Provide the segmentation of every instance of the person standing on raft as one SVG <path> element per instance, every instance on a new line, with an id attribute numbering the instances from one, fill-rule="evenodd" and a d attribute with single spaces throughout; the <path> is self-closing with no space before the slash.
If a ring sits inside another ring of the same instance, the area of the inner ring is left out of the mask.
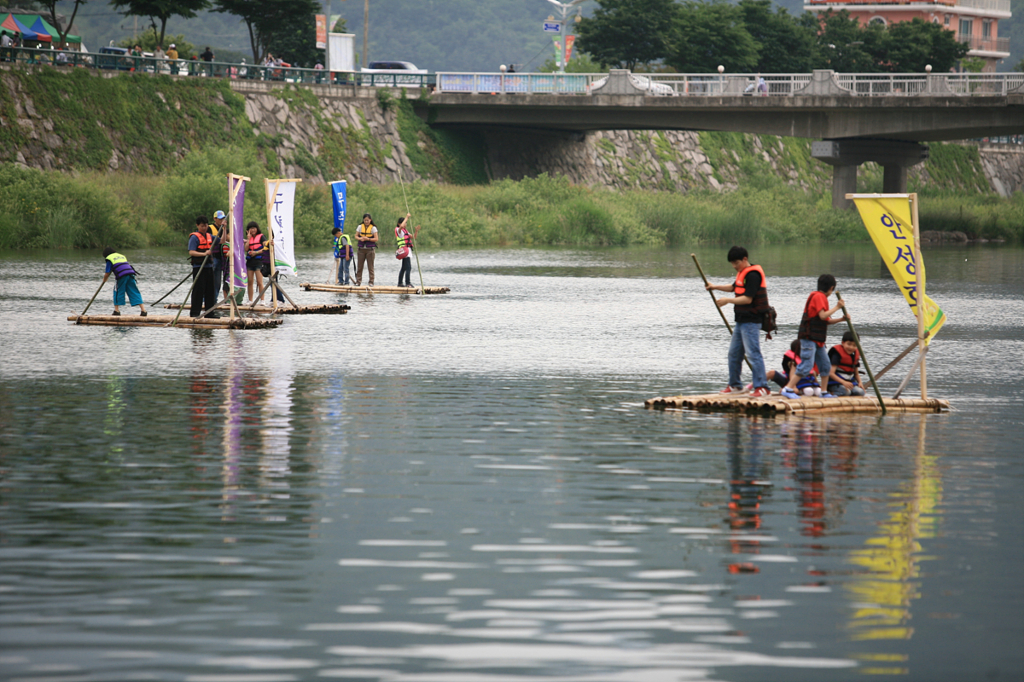
<path id="1" fill-rule="evenodd" d="M 190 308 L 190 317 L 198 317 L 203 314 L 203 310 L 211 310 L 217 303 L 217 297 L 216 284 L 214 280 L 214 257 L 211 253 L 213 246 L 213 238 L 210 232 L 207 218 L 199 215 L 196 219 L 196 231 L 190 234 L 188 244 L 188 252 L 191 259 L 193 284 Z M 218 314 L 212 313 L 206 317 L 219 318 Z"/>
<path id="2" fill-rule="evenodd" d="M 112 272 L 115 276 L 116 286 L 113 296 L 114 302 L 113 316 L 121 316 L 120 306 L 125 305 L 125 297 L 126 293 L 131 306 L 139 306 L 141 310 L 140 316 L 148 316 L 145 308 L 141 294 L 137 286 L 136 279 L 137 273 L 124 256 L 116 252 L 111 248 L 107 248 L 102 252 L 106 263 L 106 268 L 103 280 L 104 285 Z"/>
<path id="3" fill-rule="evenodd" d="M 746 389 L 741 380 L 742 363 L 745 355 L 753 372 L 752 397 L 764 397 L 772 394 L 767 385 L 766 372 L 759 339 L 763 318 L 769 307 L 764 270 L 758 265 L 750 265 L 746 248 L 735 246 L 728 251 L 727 259 L 737 273 L 735 281 L 727 285 L 706 284 L 706 289 L 735 293 L 735 297 L 717 298 L 716 303 L 720 307 L 733 303 L 735 314 L 735 324 L 728 354 L 729 384 L 720 392 L 725 393 L 745 393 Z"/>
<path id="4" fill-rule="evenodd" d="M 375 251 L 379 237 L 377 228 L 372 223 L 372 217 L 368 213 L 363 215 L 362 221 L 356 230 L 356 238 L 358 243 L 357 256 L 357 267 L 355 275 L 355 286 L 361 286 L 364 261 L 368 267 L 368 284 L 371 288 L 374 284 L 374 263 Z"/>
<path id="5" fill-rule="evenodd" d="M 398 279 L 398 287 L 403 287 L 412 288 L 411 281 L 411 254 L 413 246 L 412 242 L 418 235 L 421 226 L 416 226 L 412 235 L 407 229 L 407 221 L 412 216 L 408 212 L 405 217 L 398 219 L 395 230 L 397 247 L 395 256 L 401 260 L 401 266 Z"/>

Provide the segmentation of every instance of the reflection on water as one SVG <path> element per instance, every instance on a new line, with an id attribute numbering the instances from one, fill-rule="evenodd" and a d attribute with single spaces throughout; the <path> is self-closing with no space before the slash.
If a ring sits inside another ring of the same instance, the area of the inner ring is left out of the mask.
<path id="1" fill-rule="evenodd" d="M 704 390 L 720 384 L 725 346 L 704 291 L 681 280 L 552 274 L 564 252 L 546 251 L 486 267 L 537 267 L 544 276 L 479 274 L 469 258 L 444 271 L 465 295 L 355 305 L 346 317 L 290 320 L 272 333 L 88 329 L 56 325 L 31 331 L 32 305 L 16 295 L 2 331 L 21 342 L 0 375 L 0 678 L 12 680 L 359 680 L 483 682 L 856 679 L 869 673 L 923 679 L 1019 679 L 1023 671 L 1019 515 L 1021 390 L 1014 377 L 986 369 L 987 358 L 1023 351 L 1017 287 L 986 284 L 977 300 L 954 291 L 981 285 L 936 277 L 950 321 L 929 357 L 929 378 L 956 403 L 952 414 L 776 418 L 646 411 L 641 400 L 673 390 Z M 865 333 L 880 356 L 900 350 L 911 324 L 877 279 L 853 279 L 847 287 L 876 312 Z M 70 266 L 57 263 L 40 287 L 63 281 Z M 793 285 L 805 289 L 821 263 L 814 260 Z M 979 331 L 956 327 L 964 317 L 989 320 Z M 589 252 L 589 267 L 603 268 L 601 252 Z"/>

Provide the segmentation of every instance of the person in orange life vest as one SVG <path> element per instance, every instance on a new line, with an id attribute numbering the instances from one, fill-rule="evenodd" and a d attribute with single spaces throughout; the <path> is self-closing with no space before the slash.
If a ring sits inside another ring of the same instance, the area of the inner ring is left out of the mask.
<path id="1" fill-rule="evenodd" d="M 217 304 L 217 294 L 214 276 L 213 238 L 209 230 L 208 222 L 206 216 L 197 216 L 196 221 L 196 231 L 190 234 L 188 244 L 188 251 L 193 269 L 192 276 L 194 281 L 191 298 L 190 317 L 197 317 L 201 315 L 203 310 L 210 310 Z M 215 318 L 220 316 L 212 313 L 206 317 Z"/>
<path id="2" fill-rule="evenodd" d="M 837 396 L 864 396 L 866 392 L 859 371 L 859 364 L 860 358 L 853 332 L 848 330 L 843 335 L 841 343 L 834 346 L 828 352 L 829 359 L 832 364 L 830 374 L 828 378 L 828 391 Z"/>
<path id="3" fill-rule="evenodd" d="M 798 334 L 801 348 L 801 362 L 789 378 L 787 385 L 781 392 L 786 398 L 798 398 L 798 393 L 794 389 L 800 379 L 812 373 L 812 368 L 815 364 L 820 370 L 822 376 L 828 377 L 831 372 L 831 363 L 824 346 L 829 325 L 849 320 L 846 316 L 832 320 L 831 315 L 842 308 L 843 302 L 841 297 L 833 308 L 828 308 L 828 297 L 835 291 L 836 279 L 831 274 L 823 274 L 818 278 L 817 290 L 811 293 L 806 301 Z M 823 393 L 821 397 L 834 397 L 829 393 Z"/>
<path id="4" fill-rule="evenodd" d="M 357 286 L 361 286 L 364 263 L 368 266 L 369 278 L 368 283 L 371 288 L 374 284 L 374 259 L 379 237 L 377 228 L 372 223 L 372 217 L 368 213 L 363 215 L 361 224 L 356 228 L 356 238 L 358 243 L 357 254 L 357 265 L 355 277 Z"/>
<path id="5" fill-rule="evenodd" d="M 264 236 L 260 230 L 259 226 L 254 220 L 246 225 L 246 258 L 248 303 L 252 304 L 254 299 L 253 286 L 255 280 L 258 293 L 263 290 L 263 266 L 265 258 L 269 260 L 269 248 L 266 243 Z M 264 300 L 261 294 L 260 303 Z"/>
<path id="6" fill-rule="evenodd" d="M 140 316 L 148 316 L 136 282 L 137 273 L 124 256 L 115 252 L 112 248 L 108 248 L 103 251 L 106 267 L 103 283 L 107 281 L 111 273 L 115 275 L 116 287 L 113 295 L 114 301 L 114 308 L 113 315 L 120 316 L 120 306 L 124 305 L 126 292 L 131 306 L 140 306 L 141 310 Z"/>
<path id="7" fill-rule="evenodd" d="M 413 288 L 410 281 L 411 273 L 411 257 L 412 243 L 421 228 L 417 225 L 414 230 L 414 234 L 410 234 L 406 227 L 407 221 L 411 214 L 407 213 L 406 217 L 398 219 L 395 230 L 396 236 L 396 242 L 398 249 L 408 248 L 406 254 L 401 260 L 401 266 L 398 281 L 398 287 L 404 287 Z M 403 274 L 405 283 L 403 285 Z"/>
<path id="8" fill-rule="evenodd" d="M 772 394 L 768 387 L 763 357 L 761 353 L 759 336 L 764 313 L 768 310 L 766 279 L 762 268 L 758 265 L 750 265 L 746 248 L 735 246 L 728 251 L 727 259 L 737 273 L 735 281 L 727 285 L 706 284 L 706 289 L 736 293 L 736 297 L 725 297 L 717 299 L 717 306 L 722 307 L 728 304 L 734 304 L 735 324 L 728 354 L 729 383 L 722 393 L 744 393 L 746 389 L 741 381 L 742 362 L 745 355 L 749 361 L 753 372 L 753 397 L 762 397 Z"/>

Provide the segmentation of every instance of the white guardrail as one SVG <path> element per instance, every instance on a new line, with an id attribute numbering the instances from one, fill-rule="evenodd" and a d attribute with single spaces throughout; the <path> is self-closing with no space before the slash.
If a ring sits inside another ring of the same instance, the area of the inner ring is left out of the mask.
<path id="1" fill-rule="evenodd" d="M 1024 92 L 1024 73 L 906 74 L 859 74 L 837 73 L 832 75 L 832 82 L 842 92 L 857 96 L 974 95 L 1005 95 L 1011 92 Z M 656 96 L 790 96 L 802 94 L 811 82 L 813 74 L 631 74 L 630 79 L 635 87 Z M 436 92 L 489 94 L 508 93 L 546 93 L 587 95 L 599 90 L 608 74 L 550 74 L 452 73 L 440 72 L 436 74 Z M 759 79 L 764 83 L 758 88 Z"/>

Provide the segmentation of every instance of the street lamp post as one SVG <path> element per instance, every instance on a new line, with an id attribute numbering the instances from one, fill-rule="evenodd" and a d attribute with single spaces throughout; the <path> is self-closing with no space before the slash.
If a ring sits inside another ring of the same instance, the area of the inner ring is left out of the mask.
<path id="1" fill-rule="evenodd" d="M 579 5 L 587 0 L 570 0 L 567 2 L 561 2 L 558 0 L 547 0 L 558 7 L 561 17 L 561 22 L 563 29 L 561 54 L 559 73 L 565 73 L 567 49 L 567 39 L 569 34 L 567 21 L 568 22 L 570 10 Z M 577 22 L 581 15 L 577 15 Z"/>

